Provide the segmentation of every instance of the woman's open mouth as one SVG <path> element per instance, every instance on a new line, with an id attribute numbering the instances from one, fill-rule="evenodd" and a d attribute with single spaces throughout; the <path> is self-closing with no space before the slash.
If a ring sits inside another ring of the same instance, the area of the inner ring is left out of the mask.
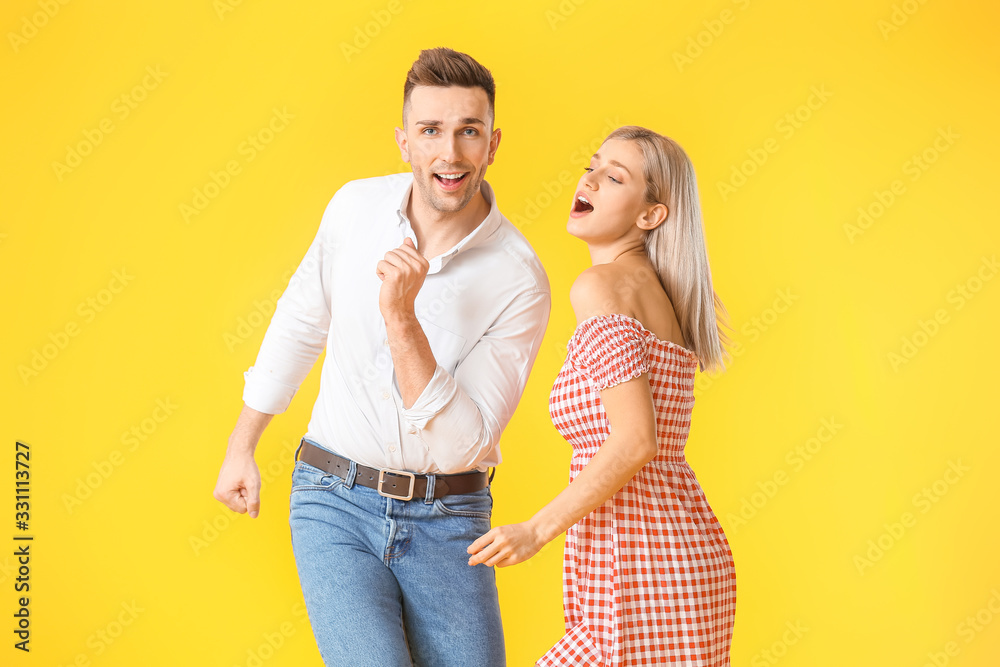
<path id="1" fill-rule="evenodd" d="M 571 216 L 578 217 L 586 214 L 594 210 L 594 207 L 590 201 L 582 194 L 578 194 L 575 199 L 571 212 Z"/>

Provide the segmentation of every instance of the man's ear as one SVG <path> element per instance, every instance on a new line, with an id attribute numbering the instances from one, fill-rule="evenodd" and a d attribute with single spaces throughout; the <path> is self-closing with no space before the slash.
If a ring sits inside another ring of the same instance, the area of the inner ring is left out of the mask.
<path id="1" fill-rule="evenodd" d="M 665 222 L 669 214 L 668 208 L 664 205 L 660 203 L 656 203 L 644 211 L 640 216 L 637 222 L 637 226 L 641 229 L 648 231 L 653 230 L 661 224 Z"/>
<path id="2" fill-rule="evenodd" d="M 402 129 L 397 127 L 395 130 L 395 139 L 400 151 L 402 161 L 408 163 L 409 163 L 410 159 L 408 151 L 408 146 L 406 134 Z"/>
<path id="3" fill-rule="evenodd" d="M 488 158 L 488 165 L 492 165 L 501 139 L 501 130 L 498 128 L 493 131 L 492 135 L 491 135 Z"/>

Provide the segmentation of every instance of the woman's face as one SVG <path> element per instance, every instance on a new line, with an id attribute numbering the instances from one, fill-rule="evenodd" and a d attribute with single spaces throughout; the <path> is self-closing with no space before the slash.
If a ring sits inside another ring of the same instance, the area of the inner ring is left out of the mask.
<path id="1" fill-rule="evenodd" d="M 634 142 L 622 139 L 610 139 L 604 143 L 594 155 L 579 182 L 574 198 L 567 227 L 569 233 L 589 243 L 596 243 L 616 241 L 631 234 L 641 235 L 644 231 L 636 226 L 650 206 L 645 200 L 646 181 L 643 171 L 643 159 L 641 151 Z"/>

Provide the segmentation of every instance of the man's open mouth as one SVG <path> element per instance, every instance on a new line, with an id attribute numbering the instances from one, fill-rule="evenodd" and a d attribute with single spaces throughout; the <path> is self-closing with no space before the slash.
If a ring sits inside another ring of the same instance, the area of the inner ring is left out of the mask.
<path id="1" fill-rule="evenodd" d="M 445 189 L 456 189 L 461 186 L 468 174 L 468 172 L 461 173 L 447 174 L 438 173 L 434 174 L 435 180 Z"/>

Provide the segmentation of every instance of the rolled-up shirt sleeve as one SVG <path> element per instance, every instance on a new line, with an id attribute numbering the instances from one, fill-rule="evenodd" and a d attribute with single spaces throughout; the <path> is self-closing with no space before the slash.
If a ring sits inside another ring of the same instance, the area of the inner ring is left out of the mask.
<path id="1" fill-rule="evenodd" d="M 331 237 L 331 229 L 336 212 L 335 195 L 325 212 L 317 234 L 282 295 L 277 301 L 274 313 L 263 340 L 254 365 L 244 373 L 245 383 L 243 395 L 244 403 L 252 409 L 268 414 L 278 414 L 284 412 L 320 354 L 325 349 L 331 320 L 330 303 L 330 269 L 335 243 Z"/>
<path id="2" fill-rule="evenodd" d="M 411 407 L 402 411 L 411 434 L 418 435 L 442 473 L 461 472 L 477 468 L 482 460 L 497 448 L 500 436 L 512 416 L 522 394 L 542 341 L 550 313 L 551 297 L 548 291 L 537 290 L 523 293 L 513 300 L 457 368 L 453 376 L 438 364 L 430 381 Z"/>

